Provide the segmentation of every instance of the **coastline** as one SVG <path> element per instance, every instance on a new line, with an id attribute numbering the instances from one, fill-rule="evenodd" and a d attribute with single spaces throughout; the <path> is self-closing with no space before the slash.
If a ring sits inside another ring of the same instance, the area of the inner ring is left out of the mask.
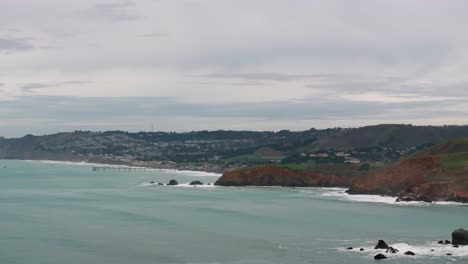
<path id="1" fill-rule="evenodd" d="M 411 206 L 419 206 L 442 205 L 465 206 L 467 208 L 468 204 L 459 202 L 445 201 L 434 201 L 430 203 L 422 201 L 401 201 L 397 202 L 398 197 L 367 194 L 352 194 L 346 193 L 347 188 L 321 188 L 328 191 L 322 194 L 322 196 L 329 197 L 337 197 L 341 198 L 350 202 L 375 203 L 392 205 Z"/>
<path id="2" fill-rule="evenodd" d="M 126 162 L 101 162 L 81 160 L 61 160 L 39 159 L 0 159 L 6 161 L 13 161 L 34 162 L 54 164 L 73 165 L 79 165 L 92 167 L 93 166 L 101 166 L 105 165 L 111 167 L 137 168 L 142 168 L 153 171 L 163 171 L 182 173 L 192 173 L 203 174 L 198 176 L 206 176 L 221 177 L 223 173 L 215 172 L 208 170 L 198 170 L 182 169 L 186 167 L 181 166 L 181 168 L 171 167 L 143 166 L 143 164 L 134 164 Z"/>

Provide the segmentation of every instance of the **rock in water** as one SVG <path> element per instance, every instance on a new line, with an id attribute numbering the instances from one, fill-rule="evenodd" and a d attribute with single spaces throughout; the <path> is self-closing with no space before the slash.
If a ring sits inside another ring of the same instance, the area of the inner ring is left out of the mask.
<path id="1" fill-rule="evenodd" d="M 411 251 L 408 251 L 404 253 L 404 255 L 415 256 L 416 254 L 415 253 Z"/>
<path id="2" fill-rule="evenodd" d="M 438 244 L 444 244 L 444 241 L 440 240 L 439 242 L 438 240 Z"/>
<path id="3" fill-rule="evenodd" d="M 374 249 L 389 249 L 389 247 L 384 240 L 379 240 L 377 245 L 376 245 Z"/>
<path id="4" fill-rule="evenodd" d="M 364 251 L 365 249 L 364 248 L 360 248 L 360 251 Z"/>
<path id="5" fill-rule="evenodd" d="M 445 240 L 444 244 L 447 245 L 451 244 L 452 243 L 448 240 Z"/>
<path id="6" fill-rule="evenodd" d="M 347 250 L 353 250 L 353 247 L 348 247 Z"/>
<path id="7" fill-rule="evenodd" d="M 459 230 L 455 230 L 452 234 L 452 243 L 458 245 L 468 245 L 468 231 L 464 229 L 457 229 Z"/>
<path id="8" fill-rule="evenodd" d="M 167 185 L 178 185 L 178 182 L 176 180 L 172 179 L 172 181 L 171 179 Z"/>
<path id="9" fill-rule="evenodd" d="M 400 251 L 392 247 L 388 247 L 390 248 L 386 250 L 386 253 L 392 253 L 394 254 Z"/>
<path id="10" fill-rule="evenodd" d="M 374 256 L 375 261 L 376 260 L 386 259 L 388 258 L 384 255 L 382 254 L 378 254 Z"/>
<path id="11" fill-rule="evenodd" d="M 193 181 L 188 185 L 203 185 L 203 183 L 202 182 L 197 180 L 198 181 Z"/>

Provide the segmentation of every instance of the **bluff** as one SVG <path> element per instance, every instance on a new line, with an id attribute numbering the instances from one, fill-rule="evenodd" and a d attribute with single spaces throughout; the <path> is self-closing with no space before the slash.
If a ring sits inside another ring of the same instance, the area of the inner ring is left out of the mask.
<path id="1" fill-rule="evenodd" d="M 331 174 L 316 173 L 303 170 L 294 170 L 282 167 L 271 165 L 258 167 L 241 169 L 228 171 L 224 173 L 222 177 L 215 182 L 215 185 L 224 186 L 279 186 L 302 187 L 349 187 L 350 181 L 346 178 Z"/>
<path id="2" fill-rule="evenodd" d="M 450 171 L 444 168 L 439 157 L 422 157 L 402 161 L 399 165 L 383 169 L 369 172 L 359 177 L 354 178 L 348 191 L 349 194 L 371 194 L 397 196 L 399 201 L 424 201 L 428 202 L 437 201 L 447 201 L 468 202 L 468 193 L 458 183 L 458 177 Z"/>

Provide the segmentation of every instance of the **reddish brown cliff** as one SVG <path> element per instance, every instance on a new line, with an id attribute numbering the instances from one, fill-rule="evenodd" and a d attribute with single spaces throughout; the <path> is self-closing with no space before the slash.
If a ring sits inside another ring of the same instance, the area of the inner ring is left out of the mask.
<path id="1" fill-rule="evenodd" d="M 227 186 L 280 186 L 303 187 L 348 187 L 350 182 L 345 178 L 330 174 L 324 174 L 309 172 L 310 171 L 293 170 L 276 166 L 268 165 L 270 166 L 265 166 L 231 171 L 225 172 L 223 176 L 214 185 Z"/>
<path id="2" fill-rule="evenodd" d="M 449 201 L 468 202 L 468 196 L 466 192 L 458 187 L 454 182 L 454 176 L 446 170 L 442 169 L 439 159 L 434 157 L 426 157 L 403 161 L 397 166 L 385 169 L 370 172 L 354 179 L 348 192 L 350 194 L 373 194 L 395 196 L 399 196 L 398 201 L 424 201 L 428 202 L 435 201 Z"/>

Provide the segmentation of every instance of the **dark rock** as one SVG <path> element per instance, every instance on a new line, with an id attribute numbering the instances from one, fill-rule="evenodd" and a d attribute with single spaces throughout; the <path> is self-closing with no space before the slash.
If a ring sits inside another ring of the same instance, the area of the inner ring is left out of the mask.
<path id="1" fill-rule="evenodd" d="M 154 184 L 156 182 L 152 181 L 151 180 L 150 184 Z"/>
<path id="2" fill-rule="evenodd" d="M 158 185 L 163 186 L 161 185 L 165 185 L 162 183 L 158 183 Z"/>
<path id="3" fill-rule="evenodd" d="M 453 245 L 454 248 L 459 248 L 459 245 Z"/>
<path id="4" fill-rule="evenodd" d="M 348 247 L 347 250 L 353 250 L 353 247 Z"/>
<path id="5" fill-rule="evenodd" d="M 384 240 L 379 240 L 377 245 L 376 245 L 374 249 L 389 249 L 389 247 Z"/>
<path id="6" fill-rule="evenodd" d="M 438 244 L 444 244 L 444 241 L 440 240 L 439 242 L 438 240 Z"/>
<path id="7" fill-rule="evenodd" d="M 448 240 L 445 240 L 444 244 L 447 245 L 452 243 Z"/>
<path id="8" fill-rule="evenodd" d="M 450 253 L 445 254 L 448 256 L 452 256 L 454 254 Z"/>
<path id="9" fill-rule="evenodd" d="M 432 249 L 429 251 L 434 252 L 434 250 Z"/>
<path id="10" fill-rule="evenodd" d="M 364 248 L 360 248 L 360 251 L 364 251 Z"/>
<path id="11" fill-rule="evenodd" d="M 386 253 L 394 253 L 392 254 L 397 253 L 400 251 L 392 247 L 389 247 L 386 251 Z"/>
<path id="12" fill-rule="evenodd" d="M 203 183 L 202 182 L 197 180 L 198 181 L 193 181 L 188 185 L 203 185 Z"/>
<path id="13" fill-rule="evenodd" d="M 387 259 L 388 258 L 384 255 L 382 254 L 378 254 L 374 256 L 374 259 L 377 260 Z"/>
<path id="14" fill-rule="evenodd" d="M 404 255 L 415 256 L 416 254 L 415 253 L 411 251 L 408 251 L 404 253 Z"/>
<path id="15" fill-rule="evenodd" d="M 457 229 L 459 230 L 455 230 L 452 234 L 452 243 L 458 245 L 468 245 L 468 231 L 464 229 Z"/>
<path id="16" fill-rule="evenodd" d="M 172 179 L 172 181 L 171 179 L 167 185 L 178 185 L 178 182 L 176 180 Z"/>

